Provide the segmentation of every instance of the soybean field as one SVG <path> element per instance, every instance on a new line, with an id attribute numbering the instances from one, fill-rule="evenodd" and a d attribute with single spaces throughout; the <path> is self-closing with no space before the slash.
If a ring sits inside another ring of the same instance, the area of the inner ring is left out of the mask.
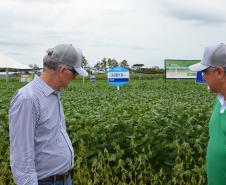
<path id="1" fill-rule="evenodd" d="M 208 125 L 214 100 L 216 95 L 209 93 L 206 86 L 197 84 L 191 80 L 170 80 L 165 83 L 163 80 L 132 80 L 118 91 L 104 80 L 98 80 L 95 82 L 86 81 L 83 85 L 82 80 L 75 80 L 61 93 L 61 100 L 63 104 L 68 133 L 72 142 L 75 153 L 75 165 L 72 173 L 73 183 L 77 185 L 171 185 L 203 185 L 207 183 L 206 178 L 205 159 L 208 136 Z M 16 90 L 27 84 L 18 82 L 8 82 L 0 81 L 0 185 L 14 185 L 9 164 L 9 141 L 8 110 L 10 101 Z"/>

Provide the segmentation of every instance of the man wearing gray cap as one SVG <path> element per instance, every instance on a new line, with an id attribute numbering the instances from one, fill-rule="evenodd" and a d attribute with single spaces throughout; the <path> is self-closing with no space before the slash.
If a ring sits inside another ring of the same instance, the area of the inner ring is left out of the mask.
<path id="1" fill-rule="evenodd" d="M 87 72 L 81 67 L 82 52 L 77 48 L 75 48 L 70 44 L 60 44 L 53 48 L 47 50 L 47 54 L 44 56 L 43 63 L 43 72 L 40 77 L 35 76 L 34 80 L 29 83 L 25 86 L 17 91 L 11 101 L 9 112 L 10 149 L 10 163 L 13 176 L 17 185 L 49 185 L 58 184 L 71 185 L 72 183 L 70 172 L 73 166 L 74 153 L 71 142 L 67 133 L 66 130 L 63 108 L 60 99 L 60 95 L 61 89 L 68 86 L 69 82 L 75 78 L 78 74 L 82 76 L 88 76 Z"/>
<path id="2" fill-rule="evenodd" d="M 207 150 L 207 173 L 208 185 L 226 185 L 226 162 L 225 164 L 226 158 L 226 110 L 225 112 L 226 104 L 226 45 L 222 43 L 214 46 L 209 46 L 205 48 L 204 54 L 201 62 L 197 64 L 193 65 L 189 67 L 192 71 L 202 71 L 205 79 L 208 85 L 211 92 L 218 94 L 214 105 L 212 115 L 209 124 L 209 140 Z"/>

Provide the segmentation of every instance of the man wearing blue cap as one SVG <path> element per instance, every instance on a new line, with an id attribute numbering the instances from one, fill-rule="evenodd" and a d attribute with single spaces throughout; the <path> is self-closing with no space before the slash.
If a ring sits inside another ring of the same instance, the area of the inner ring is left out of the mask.
<path id="1" fill-rule="evenodd" d="M 71 142 L 67 133 L 66 130 L 63 108 L 60 99 L 60 93 L 61 89 L 68 86 L 69 82 L 75 78 L 78 74 L 82 76 L 87 76 L 87 72 L 81 67 L 82 52 L 77 48 L 74 48 L 71 44 L 60 44 L 53 48 L 47 50 L 47 54 L 44 56 L 43 63 L 43 72 L 40 77 L 36 76 L 33 81 L 32 81 L 22 88 L 18 90 L 12 99 L 10 106 L 9 113 L 10 149 L 10 163 L 13 176 L 17 185 L 64 185 L 71 185 L 72 183 L 70 172 L 73 166 L 74 153 Z"/>
<path id="2" fill-rule="evenodd" d="M 217 97 L 214 105 L 212 115 L 209 124 L 209 140 L 207 150 L 207 173 L 208 185 L 226 185 L 226 163 L 225 165 L 226 157 L 226 110 L 225 112 L 226 104 L 226 45 L 222 43 L 220 44 L 206 47 L 204 53 L 203 57 L 200 63 L 189 66 L 190 70 L 195 71 L 202 71 L 205 79 L 208 85 L 210 92 L 217 93 Z"/>

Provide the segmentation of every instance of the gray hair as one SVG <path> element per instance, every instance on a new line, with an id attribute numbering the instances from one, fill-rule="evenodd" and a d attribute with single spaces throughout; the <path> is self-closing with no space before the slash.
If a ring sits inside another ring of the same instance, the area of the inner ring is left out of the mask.
<path id="1" fill-rule="evenodd" d="M 62 64 L 57 61 L 54 60 L 51 56 L 53 52 L 53 51 L 52 49 L 48 49 L 46 52 L 48 53 L 44 56 L 43 61 L 43 68 L 46 69 L 50 69 L 55 70 L 62 66 Z"/>
<path id="2" fill-rule="evenodd" d="M 222 66 L 219 66 L 215 67 L 209 66 L 207 69 L 210 71 L 214 71 L 215 69 L 219 67 L 223 67 L 223 68 L 226 73 L 226 67 Z"/>

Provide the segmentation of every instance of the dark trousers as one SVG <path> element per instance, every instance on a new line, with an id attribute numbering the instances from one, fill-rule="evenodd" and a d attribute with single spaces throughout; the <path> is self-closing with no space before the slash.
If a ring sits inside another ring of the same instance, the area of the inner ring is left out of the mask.
<path id="1" fill-rule="evenodd" d="M 49 181 L 43 182 L 38 182 L 38 185 L 72 185 L 72 181 L 71 176 L 70 174 L 68 177 L 63 180 L 59 180 L 61 181 L 57 180 L 50 181 L 48 182 Z"/>

